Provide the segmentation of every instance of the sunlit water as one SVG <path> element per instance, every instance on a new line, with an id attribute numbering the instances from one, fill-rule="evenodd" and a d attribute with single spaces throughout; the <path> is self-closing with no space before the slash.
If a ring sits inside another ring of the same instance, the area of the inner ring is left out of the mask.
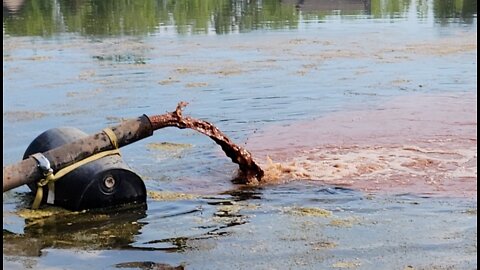
<path id="1" fill-rule="evenodd" d="M 128 1 L 4 1 L 3 40 L 3 165 L 19 162 L 29 143 L 42 132 L 53 127 L 74 126 L 90 134 L 126 119 L 172 111 L 180 100 L 190 102 L 184 113 L 213 123 L 232 139 L 252 152 L 268 171 L 267 185 L 243 188 L 230 182 L 238 169 L 210 139 L 192 131 L 169 128 L 159 130 L 151 137 L 121 149 L 125 160 L 145 181 L 149 194 L 147 209 L 139 208 L 78 214 L 73 218 L 61 211 L 52 217 L 26 222 L 22 214 L 30 205 L 27 186 L 4 193 L 4 264 L 10 268 L 133 268 L 154 269 L 164 264 L 192 269 L 319 269 L 342 268 L 369 269 L 476 268 L 476 174 L 477 26 L 475 1 L 281 1 L 143 1 L 132 3 Z M 156 192 L 173 192 L 173 200 L 155 197 Z"/>

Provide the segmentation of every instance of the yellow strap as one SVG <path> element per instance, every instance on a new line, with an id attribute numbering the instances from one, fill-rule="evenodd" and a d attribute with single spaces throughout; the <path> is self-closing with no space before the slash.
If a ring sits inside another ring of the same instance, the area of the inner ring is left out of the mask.
<path id="1" fill-rule="evenodd" d="M 109 138 L 112 145 L 115 149 L 119 149 L 118 144 L 117 138 L 114 132 L 109 128 L 106 128 L 102 130 Z"/>
<path id="2" fill-rule="evenodd" d="M 65 175 L 83 165 L 107 156 L 116 154 L 121 155 L 118 146 L 117 138 L 112 130 L 107 128 L 102 131 L 109 137 L 111 142 L 115 149 L 111 150 L 104 151 L 88 157 L 66 167 L 60 170 L 55 174 L 51 173 L 47 174 L 44 179 L 41 179 L 37 184 L 37 191 L 36 196 L 32 205 L 32 209 L 38 209 L 41 203 L 43 196 L 43 186 L 48 185 L 50 192 L 54 192 L 54 182 L 61 178 Z"/>
<path id="3" fill-rule="evenodd" d="M 35 210 L 39 208 L 41 201 L 43 197 L 43 187 L 39 186 L 38 185 L 36 195 L 34 201 L 31 208 Z"/>
<path id="4" fill-rule="evenodd" d="M 41 181 L 37 182 L 37 192 L 34 201 L 32 205 L 32 209 L 38 209 L 41 203 L 43 196 L 43 187 L 51 182 L 55 181 L 53 173 L 48 173 L 45 178 L 40 180 Z"/>

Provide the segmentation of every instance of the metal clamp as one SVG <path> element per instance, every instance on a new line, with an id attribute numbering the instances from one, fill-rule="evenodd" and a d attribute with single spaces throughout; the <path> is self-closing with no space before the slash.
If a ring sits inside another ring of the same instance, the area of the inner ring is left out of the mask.
<path id="1" fill-rule="evenodd" d="M 38 153 L 31 155 L 37 162 L 38 163 L 38 167 L 42 170 L 44 175 L 46 176 L 52 173 L 53 173 L 53 169 L 51 167 L 49 160 L 41 153 Z"/>

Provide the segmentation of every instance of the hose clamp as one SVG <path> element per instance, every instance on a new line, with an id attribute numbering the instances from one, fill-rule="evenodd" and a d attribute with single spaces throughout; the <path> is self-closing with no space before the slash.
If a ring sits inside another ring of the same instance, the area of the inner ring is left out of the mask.
<path id="1" fill-rule="evenodd" d="M 31 155 L 37 162 L 38 163 L 38 167 L 43 171 L 44 176 L 46 176 L 53 173 L 53 170 L 49 161 L 42 153 L 38 153 Z"/>

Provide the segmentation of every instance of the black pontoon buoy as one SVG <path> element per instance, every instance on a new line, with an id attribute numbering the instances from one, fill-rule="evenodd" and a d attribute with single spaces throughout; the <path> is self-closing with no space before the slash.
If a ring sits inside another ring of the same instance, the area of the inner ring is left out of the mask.
<path id="1" fill-rule="evenodd" d="M 112 206 L 120 204 L 136 202 L 141 203 L 146 203 L 146 188 L 144 182 L 136 173 L 131 170 L 119 155 L 109 155 L 83 165 L 65 175 L 55 183 L 54 205 L 60 206 L 72 210 L 79 210 Z M 34 139 L 25 152 L 23 159 L 27 158 L 32 154 L 45 152 L 64 144 L 73 142 L 88 135 L 77 128 L 69 127 L 62 127 L 47 130 Z M 37 183 L 27 184 L 35 194 L 37 190 Z M 48 194 L 48 188 L 44 185 L 44 194 Z M 47 195 L 42 198 L 43 203 L 47 203 Z"/>

